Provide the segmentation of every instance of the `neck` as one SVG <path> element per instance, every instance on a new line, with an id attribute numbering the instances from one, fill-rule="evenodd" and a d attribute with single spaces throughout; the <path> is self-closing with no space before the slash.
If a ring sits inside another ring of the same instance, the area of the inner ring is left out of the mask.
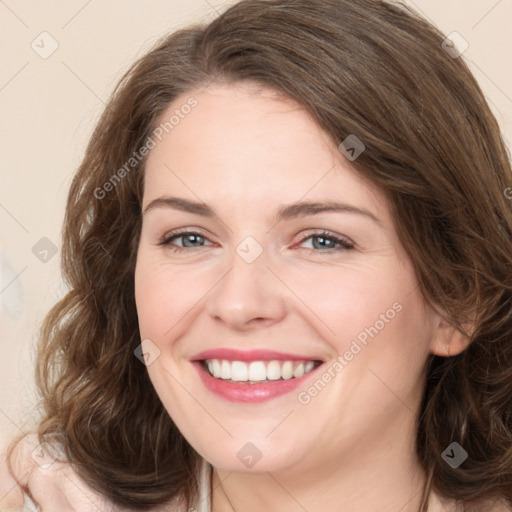
<path id="1" fill-rule="evenodd" d="M 260 473 L 239 473 L 215 468 L 213 475 L 212 512 L 254 512 L 264 510 L 271 512 L 286 510 L 292 512 L 323 512 L 328 509 L 343 512 L 366 512 L 373 509 L 382 512 L 420 512 L 426 477 L 415 456 L 414 424 L 410 422 L 406 432 L 402 429 L 391 431 L 376 441 L 361 437 L 357 446 L 336 457 L 308 467 L 292 467 L 280 471 Z"/>

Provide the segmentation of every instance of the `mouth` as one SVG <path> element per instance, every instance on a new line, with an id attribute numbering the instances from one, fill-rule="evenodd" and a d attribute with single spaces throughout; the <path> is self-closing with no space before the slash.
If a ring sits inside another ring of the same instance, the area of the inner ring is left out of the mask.
<path id="1" fill-rule="evenodd" d="M 294 379 L 302 377 L 310 372 L 320 365 L 323 361 L 315 360 L 272 360 L 268 361 L 262 360 L 258 360 L 250 362 L 236 360 L 220 359 L 207 359 L 200 361 L 203 370 L 208 373 L 211 377 L 232 383 L 239 384 L 243 383 L 248 384 L 257 384 L 259 383 Z"/>
<path id="2" fill-rule="evenodd" d="M 218 396 L 233 402 L 262 402 L 282 395 L 289 394 L 310 379 L 324 361 L 315 357 L 263 350 L 244 351 L 228 349 L 216 349 L 206 351 L 196 355 L 191 361 L 199 373 L 199 377 L 206 388 Z"/>

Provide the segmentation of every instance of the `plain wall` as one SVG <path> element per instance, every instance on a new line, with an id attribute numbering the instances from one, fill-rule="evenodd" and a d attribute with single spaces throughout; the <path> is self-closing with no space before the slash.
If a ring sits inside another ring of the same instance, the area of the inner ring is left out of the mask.
<path id="1" fill-rule="evenodd" d="M 227 4 L 210 0 L 99 1 L 95 0 L 32 2 L 23 0 L 0 2 L 0 35 L 2 46 L 2 65 L 0 69 L 0 134 L 2 141 L 0 195 L 0 309 L 1 327 L 0 388 L 0 441 L 30 427 L 30 421 L 37 416 L 33 375 L 34 353 L 37 331 L 45 313 L 65 291 L 59 276 L 60 234 L 67 191 L 73 174 L 82 158 L 87 141 L 109 94 L 122 73 L 162 35 L 193 22 L 210 19 Z M 508 0 L 418 0 L 406 2 L 419 10 L 447 34 L 457 31 L 470 45 L 463 54 L 481 85 L 502 127 L 509 147 L 512 139 L 512 3 Z M 48 57 L 53 45 L 58 44 L 57 50 Z M 53 245 L 58 252 L 52 256 Z"/>

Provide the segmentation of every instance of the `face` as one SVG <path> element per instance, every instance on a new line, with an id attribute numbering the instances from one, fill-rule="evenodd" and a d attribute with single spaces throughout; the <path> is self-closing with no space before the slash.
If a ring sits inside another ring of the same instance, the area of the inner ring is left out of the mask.
<path id="1" fill-rule="evenodd" d="M 170 106 L 166 120 L 193 96 L 197 103 L 151 151 L 147 161 L 143 205 L 144 215 L 135 276 L 137 306 L 141 337 L 149 354 L 147 369 L 155 389 L 174 422 L 195 450 L 217 467 L 235 471 L 286 471 L 294 469 L 326 468 L 387 443 L 392 435 L 409 436 L 423 388 L 425 364 L 440 319 L 421 296 L 412 266 L 397 237 L 388 203 L 380 192 L 357 174 L 340 150 L 298 105 L 245 84 L 211 86 L 202 92 L 182 95 Z"/>

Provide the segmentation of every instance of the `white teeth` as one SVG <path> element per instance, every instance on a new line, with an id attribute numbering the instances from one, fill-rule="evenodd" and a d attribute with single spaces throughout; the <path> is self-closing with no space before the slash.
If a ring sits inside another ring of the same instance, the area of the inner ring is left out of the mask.
<path id="1" fill-rule="evenodd" d="M 273 381 L 281 379 L 286 380 L 293 378 L 298 378 L 314 369 L 315 365 L 315 361 L 282 361 L 278 360 L 264 361 L 253 361 L 249 363 L 241 361 L 235 361 L 215 359 L 206 360 L 206 365 L 210 374 L 214 377 L 224 380 L 230 380 L 240 382 L 259 382 L 267 380 Z"/>
<path id="2" fill-rule="evenodd" d="M 221 365 L 221 373 L 220 377 L 223 379 L 231 379 L 231 365 L 228 361 L 224 360 L 222 360 Z"/>
<path id="3" fill-rule="evenodd" d="M 231 380 L 238 381 L 248 381 L 248 366 L 246 363 L 239 361 L 233 361 L 231 364 Z"/>
<path id="4" fill-rule="evenodd" d="M 267 379 L 270 380 L 277 380 L 281 378 L 281 369 L 279 361 L 273 360 L 268 363 L 267 370 Z"/>
<path id="5" fill-rule="evenodd" d="M 293 373 L 294 378 L 298 378 L 305 374 L 304 373 L 305 368 L 303 363 L 300 363 L 295 369 Z"/>
<path id="6" fill-rule="evenodd" d="M 213 360 L 213 376 L 217 378 L 220 378 L 221 376 L 221 365 L 219 361 L 220 360 Z"/>
<path id="7" fill-rule="evenodd" d="M 282 378 L 287 380 L 293 377 L 293 365 L 291 361 L 285 361 L 282 367 L 281 368 L 281 372 Z"/>
<path id="8" fill-rule="evenodd" d="M 254 381 L 260 381 L 266 379 L 266 371 L 265 364 L 261 361 L 250 362 L 249 369 L 249 380 Z"/>

